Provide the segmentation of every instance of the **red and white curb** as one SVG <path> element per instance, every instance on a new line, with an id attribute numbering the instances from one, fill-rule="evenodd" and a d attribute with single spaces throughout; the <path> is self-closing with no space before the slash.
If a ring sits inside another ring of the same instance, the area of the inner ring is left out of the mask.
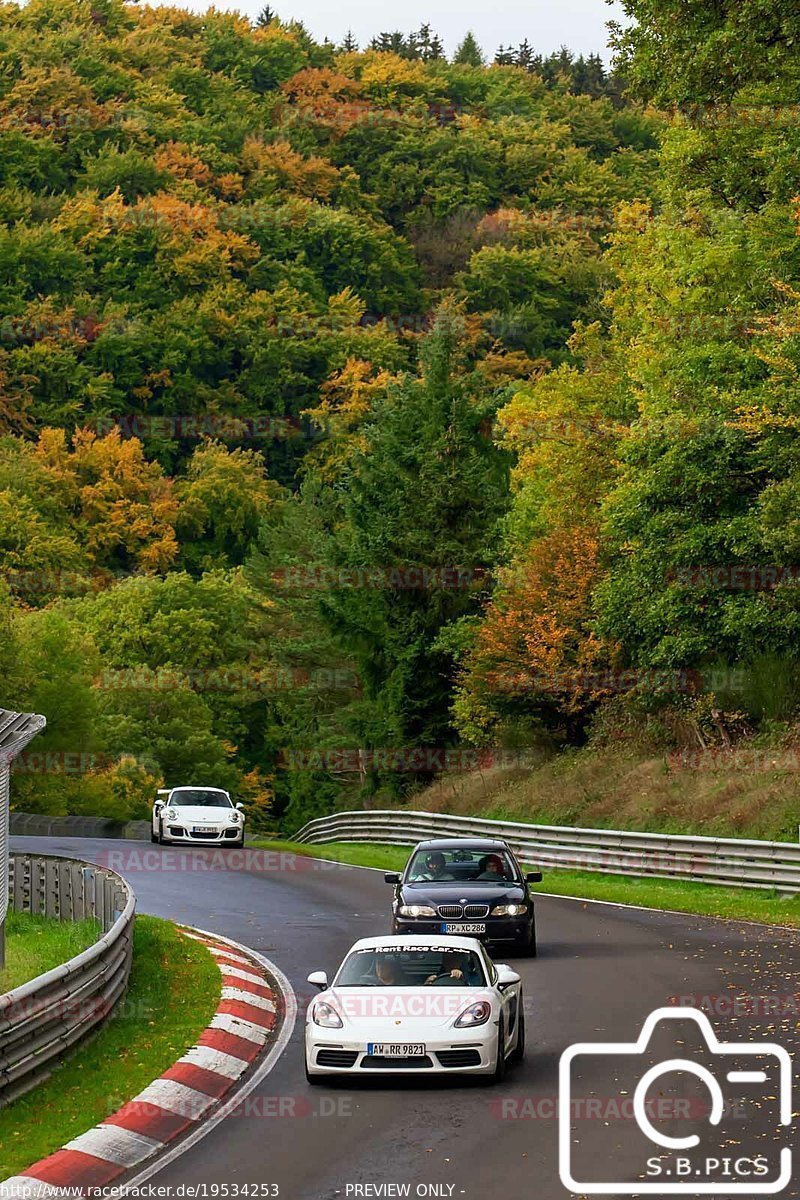
<path id="1" fill-rule="evenodd" d="M 107 1186 L 136 1170 L 139 1174 L 125 1183 L 134 1188 L 206 1136 L 269 1073 L 291 1037 L 298 1009 L 292 988 L 276 966 L 248 948 L 214 934 L 184 929 L 185 935 L 204 944 L 215 959 L 222 975 L 221 998 L 215 1016 L 196 1044 L 162 1076 L 100 1124 L 19 1174 L 0 1182 L 0 1200 L 46 1200 L 69 1188 L 71 1196 L 82 1190 Z"/>

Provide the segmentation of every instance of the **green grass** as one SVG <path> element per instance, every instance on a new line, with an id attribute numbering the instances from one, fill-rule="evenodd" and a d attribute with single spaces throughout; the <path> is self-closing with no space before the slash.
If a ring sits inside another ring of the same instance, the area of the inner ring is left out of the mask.
<path id="1" fill-rule="evenodd" d="M 85 950 L 101 936 L 100 923 L 92 918 L 76 923 L 11 911 L 8 915 L 6 926 L 6 968 L 0 971 L 0 994 L 7 992 L 60 965 Z"/>
<path id="2" fill-rule="evenodd" d="M 626 746 L 610 748 L 587 747 L 565 750 L 533 766 L 497 765 L 480 770 L 446 774 L 408 801 L 406 808 L 549 825 L 607 828 L 705 836 L 797 841 L 797 771 L 791 768 L 793 754 L 779 747 L 739 746 L 742 757 L 709 754 L 709 763 L 701 757 L 693 766 L 679 767 L 666 752 L 640 751 Z M 393 807 L 377 797 L 375 807 Z"/>
<path id="3" fill-rule="evenodd" d="M 754 921 L 767 924 L 800 927 L 800 898 L 789 899 L 775 892 L 720 887 L 692 882 L 636 878 L 575 871 L 547 869 L 541 885 L 535 885 L 533 890 L 566 896 L 615 902 L 657 909 L 665 909 L 720 918 Z M 407 862 L 410 848 L 387 845 L 340 843 L 310 846 L 286 841 L 256 843 L 264 848 L 279 852 L 291 852 L 390 871 L 400 871 Z"/>
<path id="4" fill-rule="evenodd" d="M 116 1016 L 87 1045 L 67 1060 L 47 1082 L 0 1111 L 0 1179 L 16 1174 L 104 1119 L 165 1071 L 194 1043 L 212 1018 L 220 998 L 220 976 L 213 958 L 201 944 L 185 938 L 171 922 L 140 915 L 135 924 L 133 964 L 129 989 Z"/>

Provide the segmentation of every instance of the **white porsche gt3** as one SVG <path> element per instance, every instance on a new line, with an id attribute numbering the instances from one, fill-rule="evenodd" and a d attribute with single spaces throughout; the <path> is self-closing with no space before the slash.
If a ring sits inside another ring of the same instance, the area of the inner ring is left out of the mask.
<path id="1" fill-rule="evenodd" d="M 508 1062 L 522 1060 L 526 1048 L 521 977 L 507 965 L 495 965 L 481 943 L 472 937 L 392 935 L 360 940 L 351 948 L 330 985 L 324 971 L 309 975 L 308 982 L 322 989 L 308 1007 L 305 1034 L 306 1077 L 313 1085 L 335 1075 L 402 1074 L 469 1074 L 490 1076 L 494 1082 L 503 1078 Z"/>
<path id="2" fill-rule="evenodd" d="M 231 845 L 238 847 L 245 846 L 245 819 L 241 804 L 234 804 L 226 790 L 210 787 L 184 787 L 161 789 L 153 809 L 151 840 L 156 843 Z"/>

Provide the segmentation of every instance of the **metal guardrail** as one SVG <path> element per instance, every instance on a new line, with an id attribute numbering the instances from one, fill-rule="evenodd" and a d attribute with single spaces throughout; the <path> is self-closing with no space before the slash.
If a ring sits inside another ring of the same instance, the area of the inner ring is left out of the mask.
<path id="1" fill-rule="evenodd" d="M 82 838 L 150 840 L 151 822 L 147 820 L 134 820 L 122 822 L 111 819 L 85 816 L 54 816 L 43 814 L 31 814 L 14 810 L 10 813 L 9 830 L 12 836 L 78 837 Z"/>
<path id="2" fill-rule="evenodd" d="M 8 904 L 7 882 L 8 865 L 10 767 L 13 760 L 46 724 L 46 719 L 39 714 L 22 713 L 0 708 L 0 969 L 5 963 L 5 922 Z"/>
<path id="3" fill-rule="evenodd" d="M 84 862 L 49 856 L 17 854 L 10 857 L 9 896 L 13 910 L 72 920 L 97 917 L 103 930 L 99 940 L 76 957 L 0 997 L 0 1108 L 48 1077 L 63 1055 L 95 1030 L 111 1013 L 127 987 L 131 962 L 135 898 L 128 884 L 115 872 Z"/>
<path id="4" fill-rule="evenodd" d="M 680 879 L 734 887 L 771 889 L 790 894 L 800 893 L 800 844 L 537 825 L 434 813 L 396 810 L 342 812 L 308 822 L 295 836 L 296 841 L 311 844 L 342 841 L 411 845 L 428 838 L 465 837 L 499 838 L 508 842 L 521 859 L 539 866 L 632 876 Z"/>

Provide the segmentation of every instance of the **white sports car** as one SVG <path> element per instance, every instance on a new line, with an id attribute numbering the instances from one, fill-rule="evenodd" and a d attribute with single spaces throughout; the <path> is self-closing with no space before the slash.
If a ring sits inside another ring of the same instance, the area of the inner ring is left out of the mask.
<path id="1" fill-rule="evenodd" d="M 459 936 L 389 935 L 357 941 L 348 953 L 330 986 L 325 972 L 313 972 L 307 980 L 322 990 L 308 1007 L 305 1035 L 306 1078 L 314 1085 L 333 1075 L 400 1074 L 474 1074 L 503 1079 L 508 1061 L 520 1061 L 526 1052 L 521 977 L 507 965 L 495 965 L 478 939 Z"/>
<path id="2" fill-rule="evenodd" d="M 160 790 L 153 810 L 151 840 L 156 843 L 226 844 L 240 847 L 244 845 L 245 833 L 244 829 L 245 819 L 241 804 L 234 805 L 229 794 L 221 789 L 209 787 L 179 787 Z"/>

